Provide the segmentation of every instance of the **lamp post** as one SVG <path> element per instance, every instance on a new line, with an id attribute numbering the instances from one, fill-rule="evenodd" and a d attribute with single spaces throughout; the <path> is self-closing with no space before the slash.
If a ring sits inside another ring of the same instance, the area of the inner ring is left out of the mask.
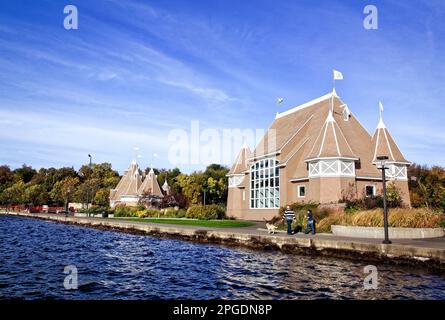
<path id="1" fill-rule="evenodd" d="M 90 189 L 87 182 L 87 200 L 86 207 L 88 215 L 89 217 L 89 213 L 88 211 L 89 207 L 90 195 Z M 92 162 L 92 158 L 91 154 L 88 154 L 89 160 L 89 172 L 87 180 L 88 182 L 89 175 L 91 174 Z"/>
<path id="2" fill-rule="evenodd" d="M 384 221 L 384 236 L 385 238 L 383 242 L 385 244 L 389 244 L 393 243 L 389 240 L 388 221 L 388 213 L 386 195 L 386 169 L 385 164 L 389 157 L 385 156 L 380 156 L 376 158 L 380 163 L 380 169 L 382 170 L 383 198 Z"/>

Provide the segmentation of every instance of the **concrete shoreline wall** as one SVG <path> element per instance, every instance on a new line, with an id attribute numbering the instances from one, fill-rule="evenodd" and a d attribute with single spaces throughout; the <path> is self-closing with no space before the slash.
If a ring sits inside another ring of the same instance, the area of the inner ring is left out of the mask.
<path id="1" fill-rule="evenodd" d="M 276 235 L 270 235 L 264 232 L 249 232 L 232 229 L 228 230 L 211 228 L 189 227 L 136 222 L 103 218 L 82 218 L 59 215 L 20 213 L 8 213 L 8 215 L 42 219 L 69 224 L 73 224 L 100 229 L 120 231 L 159 237 L 173 238 L 201 243 L 229 245 L 264 250 L 278 250 L 285 253 L 317 255 L 365 261 L 384 261 L 398 264 L 417 265 L 437 270 L 445 271 L 445 248 L 439 248 L 420 246 L 411 246 L 403 244 L 386 245 L 379 242 L 366 242 L 347 238 L 343 239 L 331 239 L 327 237 L 287 237 Z"/>

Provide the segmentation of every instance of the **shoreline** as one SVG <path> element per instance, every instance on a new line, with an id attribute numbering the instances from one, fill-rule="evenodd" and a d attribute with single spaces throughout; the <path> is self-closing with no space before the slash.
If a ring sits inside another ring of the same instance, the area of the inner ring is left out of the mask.
<path id="1" fill-rule="evenodd" d="M 341 259 L 358 260 L 370 262 L 381 262 L 402 265 L 422 267 L 435 271 L 445 272 L 445 238 L 416 240 L 395 241 L 389 245 L 382 244 L 379 239 L 356 239 L 326 235 L 300 235 L 288 236 L 284 234 L 269 235 L 266 231 L 249 228 L 215 228 L 167 225 L 135 221 L 115 220 L 111 218 L 90 218 L 76 217 L 52 214 L 38 214 L 13 212 L 4 213 L 0 215 L 15 216 L 38 219 L 73 225 L 78 225 L 103 230 L 109 230 L 165 238 L 169 238 L 195 242 L 248 248 L 258 250 L 274 250 L 289 254 L 299 254 L 332 257 Z"/>

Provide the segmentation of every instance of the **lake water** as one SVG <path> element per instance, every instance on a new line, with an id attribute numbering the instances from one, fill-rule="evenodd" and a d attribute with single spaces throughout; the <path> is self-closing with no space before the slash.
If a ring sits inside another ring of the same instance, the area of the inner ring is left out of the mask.
<path id="1" fill-rule="evenodd" d="M 26 218 L 0 216 L 0 298 L 49 299 L 327 299 L 445 299 L 445 277 L 422 269 L 378 264 L 378 290 L 364 290 L 363 283 L 365 262 L 334 259 L 334 258 L 288 255 L 278 252 L 267 252 L 213 245 L 202 244 L 134 235 L 111 231 L 103 231 L 82 227 Z M 75 265 L 78 271 L 79 290 L 66 290 L 63 285 L 66 275 L 63 271 L 66 265 Z"/>

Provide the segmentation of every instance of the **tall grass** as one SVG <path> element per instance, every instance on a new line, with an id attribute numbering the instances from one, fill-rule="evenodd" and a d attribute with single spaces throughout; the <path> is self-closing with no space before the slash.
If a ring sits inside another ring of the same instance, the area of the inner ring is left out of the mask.
<path id="1" fill-rule="evenodd" d="M 443 227 L 445 220 L 445 215 L 429 209 L 425 208 L 408 209 L 404 208 L 396 208 L 388 210 L 388 222 L 390 227 L 409 228 L 432 228 Z M 350 213 L 335 213 L 328 216 L 318 222 L 317 226 L 319 232 L 330 232 L 331 225 L 362 226 L 369 227 L 383 227 L 383 209 L 375 209 Z"/>

